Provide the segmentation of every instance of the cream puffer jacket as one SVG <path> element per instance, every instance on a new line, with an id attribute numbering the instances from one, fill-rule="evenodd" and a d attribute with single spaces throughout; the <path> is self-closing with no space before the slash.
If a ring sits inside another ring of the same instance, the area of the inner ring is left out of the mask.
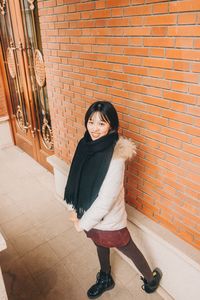
<path id="1" fill-rule="evenodd" d="M 136 147 L 134 143 L 130 140 L 122 137 L 120 137 L 115 146 L 112 159 L 107 173 L 100 189 L 98 196 L 91 206 L 84 214 L 80 220 L 79 225 L 81 229 L 88 231 L 93 228 L 101 230 L 118 230 L 123 228 L 127 226 L 127 216 L 125 208 L 124 193 L 124 179 L 125 161 L 131 158 L 136 155 Z"/>

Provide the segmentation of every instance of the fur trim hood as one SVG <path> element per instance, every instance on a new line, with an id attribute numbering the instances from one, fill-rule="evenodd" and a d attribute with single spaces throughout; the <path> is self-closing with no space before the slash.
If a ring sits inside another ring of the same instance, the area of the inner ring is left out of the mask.
<path id="1" fill-rule="evenodd" d="M 114 149 L 113 156 L 114 159 L 120 158 L 125 160 L 133 158 L 136 156 L 136 144 L 130 139 L 122 137 L 119 137 L 119 140 L 118 140 Z"/>

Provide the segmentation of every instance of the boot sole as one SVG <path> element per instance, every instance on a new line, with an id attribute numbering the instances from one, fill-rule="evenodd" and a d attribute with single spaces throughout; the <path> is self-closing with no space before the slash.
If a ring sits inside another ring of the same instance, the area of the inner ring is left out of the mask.
<path id="1" fill-rule="evenodd" d="M 103 293 L 112 289 L 115 287 L 115 283 L 113 283 L 110 287 L 106 288 L 102 293 L 97 296 L 91 296 L 87 295 L 89 299 L 95 299 L 101 296 Z"/>
<path id="2" fill-rule="evenodd" d="M 159 282 L 157 287 L 154 289 L 147 291 L 145 289 L 145 292 L 149 294 L 154 293 L 157 289 L 159 287 L 160 283 L 161 280 L 163 275 L 162 271 L 158 268 L 156 268 L 152 271 L 154 272 L 155 270 L 160 276 Z"/>

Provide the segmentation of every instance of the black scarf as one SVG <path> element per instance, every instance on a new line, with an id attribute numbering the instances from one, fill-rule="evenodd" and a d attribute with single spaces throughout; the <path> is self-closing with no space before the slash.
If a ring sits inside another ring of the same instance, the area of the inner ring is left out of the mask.
<path id="1" fill-rule="evenodd" d="M 74 155 L 71 166 L 67 182 L 65 189 L 64 199 L 68 204 L 72 204 L 73 208 L 76 210 L 78 218 L 81 218 L 85 211 L 87 211 L 97 197 L 100 189 L 109 167 L 115 145 L 118 139 L 118 135 L 115 131 L 94 141 L 93 142 L 87 130 L 85 135 L 79 142 Z"/>

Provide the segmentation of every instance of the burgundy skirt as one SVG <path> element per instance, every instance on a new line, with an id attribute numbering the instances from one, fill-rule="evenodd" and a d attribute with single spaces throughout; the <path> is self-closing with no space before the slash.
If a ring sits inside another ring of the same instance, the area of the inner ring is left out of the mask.
<path id="1" fill-rule="evenodd" d="M 108 248 L 113 247 L 119 247 L 126 246 L 130 240 L 131 238 L 130 234 L 127 228 L 128 227 L 126 227 L 119 230 L 109 231 L 94 229 L 88 230 L 90 231 L 85 231 L 86 234 L 88 238 L 91 238 L 96 245 L 101 246 Z"/>

